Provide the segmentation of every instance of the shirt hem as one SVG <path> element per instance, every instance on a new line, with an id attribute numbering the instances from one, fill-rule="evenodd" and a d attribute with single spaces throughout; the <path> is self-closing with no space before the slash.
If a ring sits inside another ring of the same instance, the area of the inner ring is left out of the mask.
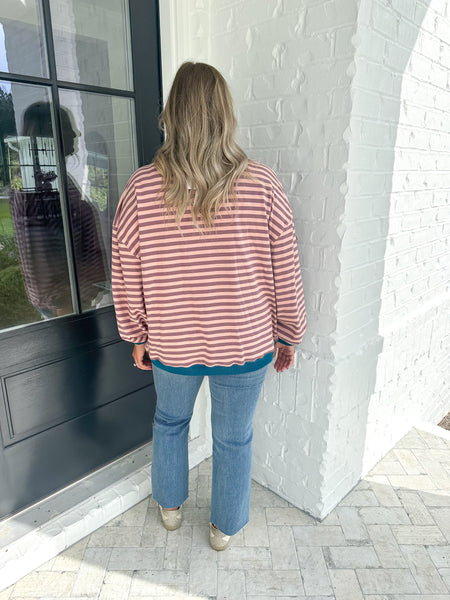
<path id="1" fill-rule="evenodd" d="M 223 366 L 219 365 L 213 366 L 209 366 L 202 364 L 195 364 L 188 367 L 175 367 L 165 364 L 158 360 L 152 360 L 152 364 L 161 369 L 175 374 L 186 375 L 217 375 L 236 374 L 252 372 L 264 367 L 272 361 L 274 353 L 273 351 L 254 361 L 248 361 L 241 365 L 236 364 L 228 366 Z"/>

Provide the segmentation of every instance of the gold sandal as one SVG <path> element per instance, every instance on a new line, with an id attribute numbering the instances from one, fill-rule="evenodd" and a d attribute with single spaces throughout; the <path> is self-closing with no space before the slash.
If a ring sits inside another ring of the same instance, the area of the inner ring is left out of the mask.
<path id="1" fill-rule="evenodd" d="M 182 518 L 182 507 L 180 506 L 175 510 L 169 510 L 165 509 L 159 505 L 160 512 L 162 520 L 163 525 L 167 530 L 172 531 L 177 529 L 181 526 Z"/>

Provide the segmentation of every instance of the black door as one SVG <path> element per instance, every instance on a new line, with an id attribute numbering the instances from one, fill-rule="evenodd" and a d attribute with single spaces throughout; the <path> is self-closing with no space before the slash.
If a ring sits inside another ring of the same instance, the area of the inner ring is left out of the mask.
<path id="1" fill-rule="evenodd" d="M 149 440 L 155 403 L 152 375 L 132 367 L 131 345 L 121 341 L 117 332 L 110 285 L 110 230 L 120 194 L 132 172 L 140 165 L 150 162 L 161 140 L 157 125 L 161 96 L 157 1 L 143 0 L 7 0 L 0 5 L 0 429 L 0 519 L 18 511 Z"/>

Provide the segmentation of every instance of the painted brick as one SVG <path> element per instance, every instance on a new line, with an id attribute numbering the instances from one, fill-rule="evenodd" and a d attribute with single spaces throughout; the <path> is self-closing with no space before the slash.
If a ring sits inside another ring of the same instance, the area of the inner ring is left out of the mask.
<path id="1" fill-rule="evenodd" d="M 448 0 L 305 0 L 267 0 L 212 0 L 199 6 L 190 0 L 191 51 L 194 58 L 205 56 L 224 73 L 231 86 L 239 122 L 239 140 L 250 156 L 276 169 L 291 202 L 298 236 L 309 326 L 290 373 L 268 376 L 255 419 L 254 469 L 257 479 L 313 514 L 324 515 L 377 460 L 391 448 L 415 418 L 425 420 L 444 412 L 445 350 L 440 333 L 448 329 L 448 310 L 442 302 L 445 292 L 444 268 L 448 260 L 446 220 L 449 187 L 448 152 L 450 148 L 449 95 L 450 46 L 442 40 L 448 38 Z M 355 431 L 365 431 L 365 437 L 354 435 Z"/>

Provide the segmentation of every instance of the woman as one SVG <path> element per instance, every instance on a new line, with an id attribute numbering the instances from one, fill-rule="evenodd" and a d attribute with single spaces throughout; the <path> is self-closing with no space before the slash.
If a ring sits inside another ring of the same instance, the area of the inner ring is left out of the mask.
<path id="1" fill-rule="evenodd" d="M 55 170 L 56 159 L 53 138 L 51 107 L 50 102 L 35 102 L 24 111 L 22 133 L 29 141 L 28 153 L 22 149 L 21 168 L 24 175 L 31 170 L 32 175 L 25 183 L 25 189 L 11 190 L 10 206 L 26 291 L 31 303 L 45 319 L 72 313 L 73 309 L 66 252 L 66 243 L 60 197 Z M 81 304 L 86 311 L 101 300 L 105 293 L 102 288 L 109 277 L 105 250 L 97 205 L 85 196 L 71 175 L 67 172 L 67 199 L 70 211 L 71 228 Z M 60 106 L 60 116 L 64 155 L 68 157 L 77 153 L 79 132 L 75 125 L 73 115 L 69 109 Z"/>
<path id="2" fill-rule="evenodd" d="M 252 442 L 252 420 L 268 366 L 276 352 L 274 367 L 278 373 L 293 365 L 294 345 L 301 342 L 306 325 L 303 291 L 292 213 L 281 185 L 271 168 L 250 160 L 234 140 L 236 124 L 230 92 L 220 72 L 205 63 L 183 63 L 176 75 L 160 123 L 166 139 L 151 165 L 142 167 L 131 177 L 121 198 L 113 225 L 113 293 L 119 331 L 122 339 L 134 343 L 133 358 L 138 369 L 152 370 L 158 399 L 153 430 L 152 494 L 160 507 L 163 523 L 168 530 L 180 527 L 182 505 L 188 495 L 188 430 L 196 396 L 205 375 L 209 377 L 212 410 L 213 462 L 210 531 L 210 543 L 215 550 L 225 550 L 232 536 L 248 522 L 251 480 Z"/>

